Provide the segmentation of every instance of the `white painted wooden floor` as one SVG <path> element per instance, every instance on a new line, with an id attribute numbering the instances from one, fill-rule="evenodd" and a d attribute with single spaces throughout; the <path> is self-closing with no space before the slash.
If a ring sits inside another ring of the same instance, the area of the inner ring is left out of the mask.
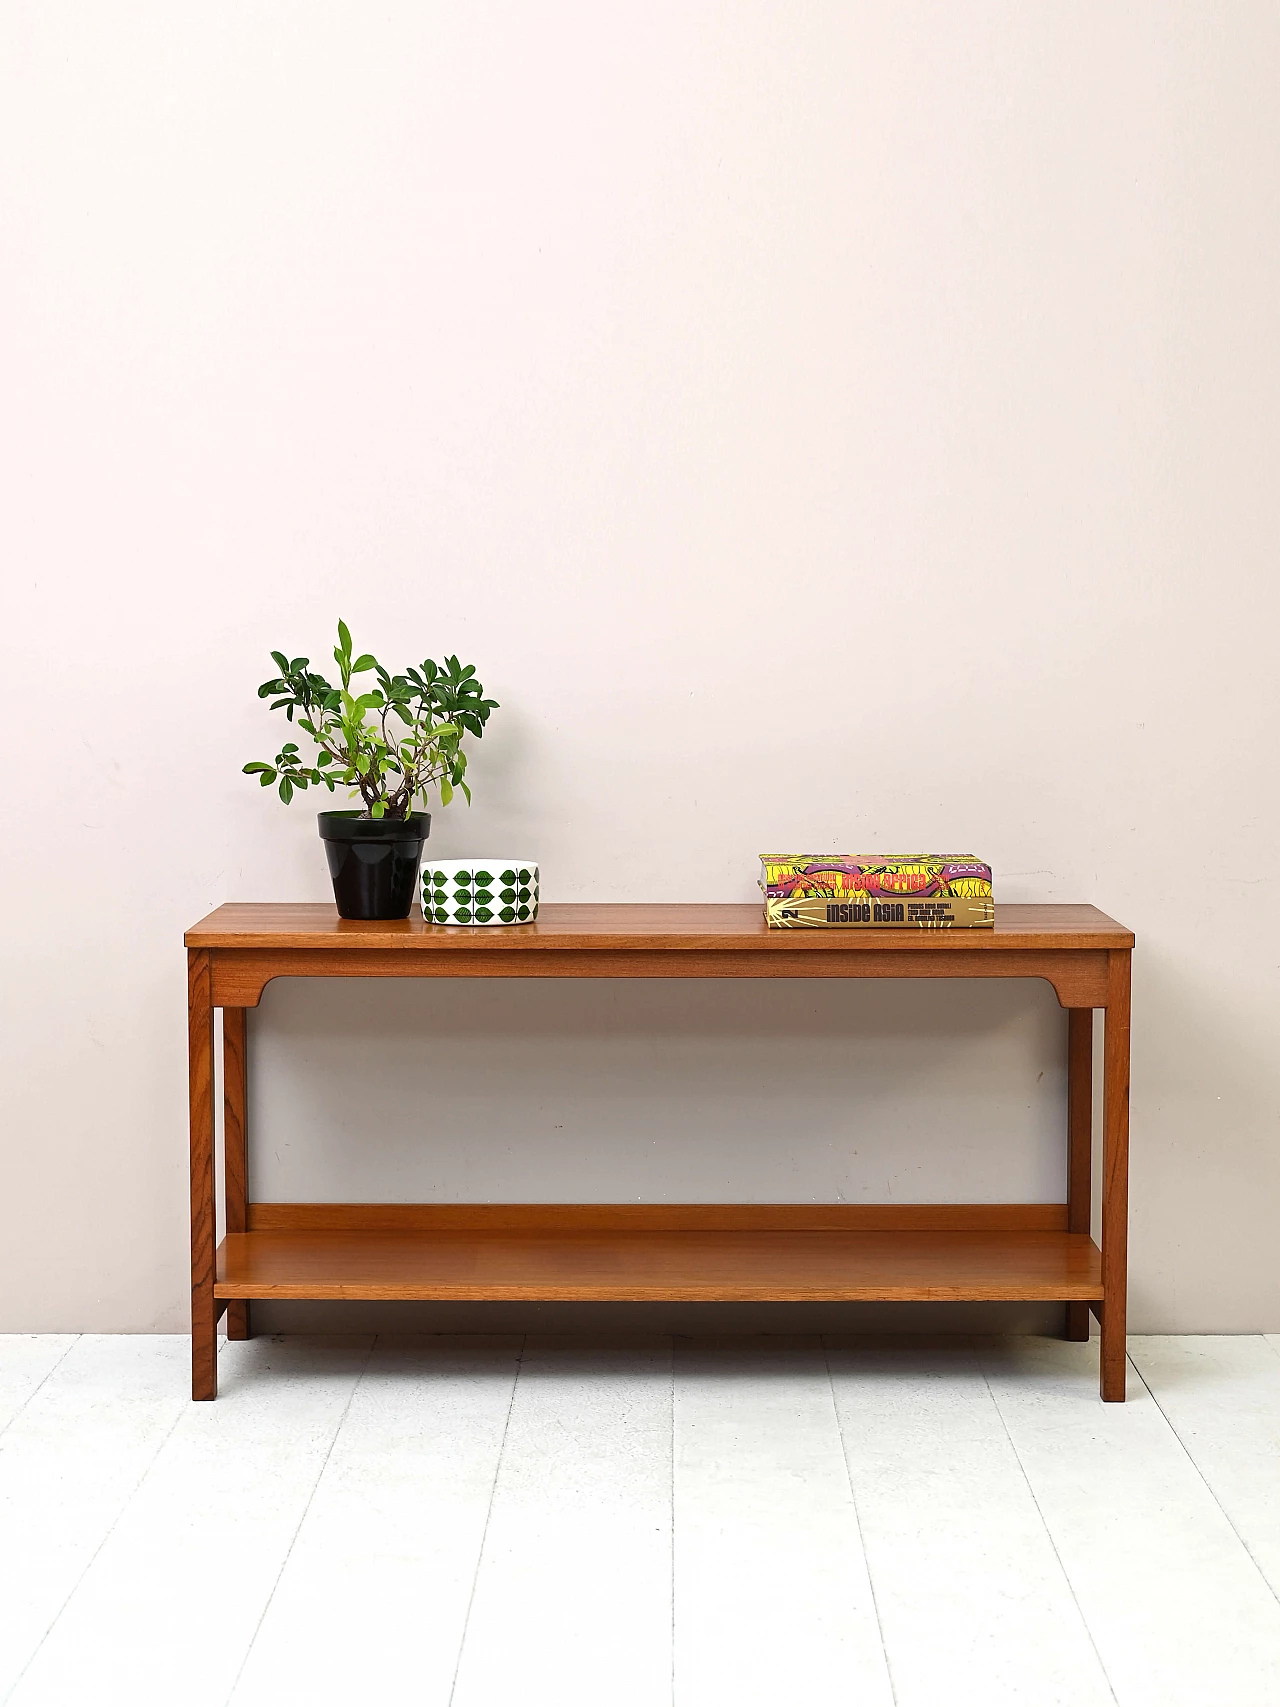
<path id="1" fill-rule="evenodd" d="M 1103 1407 L 1096 1397 L 1096 1350 L 1049 1340 L 652 1339 L 602 1343 L 517 1337 L 266 1339 L 221 1347 L 221 1400 L 187 1403 L 187 1342 L 179 1337 L 0 1337 L 0 1700 L 21 1707 L 377 1704 L 740 1707 L 789 1704 L 1186 1707 L 1275 1707 L 1280 1692 L 1280 1337 L 1133 1339 L 1129 1404 Z"/>

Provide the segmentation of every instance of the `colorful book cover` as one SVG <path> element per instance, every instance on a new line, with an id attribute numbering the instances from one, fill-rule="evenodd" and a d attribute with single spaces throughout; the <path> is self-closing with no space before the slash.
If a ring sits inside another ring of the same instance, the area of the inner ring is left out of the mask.
<path id="1" fill-rule="evenodd" d="M 760 855 L 767 925 L 782 928 L 927 928 L 982 927 L 994 925 L 991 866 L 970 855 L 916 854 L 882 855 Z"/>

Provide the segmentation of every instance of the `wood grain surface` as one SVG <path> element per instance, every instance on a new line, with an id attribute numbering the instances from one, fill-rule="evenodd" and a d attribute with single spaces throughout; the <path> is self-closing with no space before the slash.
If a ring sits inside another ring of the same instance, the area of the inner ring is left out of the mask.
<path id="1" fill-rule="evenodd" d="M 820 1231 L 903 1230 L 907 1231 L 982 1230 L 1068 1231 L 1067 1204 L 698 1204 L 449 1204 L 309 1203 L 251 1203 L 247 1207 L 248 1231 L 520 1232 L 525 1233 L 590 1232 Z"/>
<path id="2" fill-rule="evenodd" d="M 192 1398 L 211 1401 L 217 1394 L 215 1278 L 216 1209 L 215 1186 L 214 1059 L 214 1027 L 210 985 L 210 957 L 208 951 L 198 950 L 188 952 L 189 1088 Z"/>
<path id="3" fill-rule="evenodd" d="M 245 1009 L 227 1007 L 223 1013 L 223 1077 L 225 1221 L 227 1233 L 240 1233 L 246 1231 L 247 1175 L 247 1030 Z M 243 1300 L 228 1301 L 226 1331 L 229 1340 L 242 1341 L 251 1337 L 247 1302 Z"/>
<path id="4" fill-rule="evenodd" d="M 1089 1234 L 1092 1222 L 1092 1085 L 1093 1014 L 1091 1009 L 1072 1008 L 1068 1016 L 1067 1100 L 1068 1153 L 1067 1158 L 1068 1231 Z M 1066 1314 L 1066 1339 L 1087 1342 L 1090 1333 L 1088 1304 L 1068 1303 Z"/>
<path id="5" fill-rule="evenodd" d="M 218 1253 L 217 1293 L 241 1298 L 408 1300 L 784 1301 L 1061 1300 L 1101 1297 L 1101 1254 L 1087 1235 L 1016 1231 L 708 1232 L 620 1232 L 610 1229 L 597 1232 L 521 1233 L 347 1231 L 263 1232 L 227 1236 Z"/>
<path id="6" fill-rule="evenodd" d="M 221 906 L 185 933 L 188 948 L 251 948 L 401 951 L 411 953 L 509 953 L 588 950 L 696 952 L 739 949 L 763 954 L 841 954 L 877 952 L 999 952 L 1014 949 L 1104 949 L 1132 947 L 1133 934 L 1092 906 L 1055 904 L 997 905 L 995 927 L 928 930 L 847 929 L 841 930 L 787 930 L 766 928 L 760 904 L 545 903 L 536 922 L 525 926 L 455 927 L 425 924 L 417 907 L 405 921 L 353 921 L 340 919 L 331 904 L 233 903 Z"/>
<path id="7" fill-rule="evenodd" d="M 923 949 L 913 938 L 910 952 L 895 952 L 892 948 L 845 953 L 760 953 L 745 949 L 653 950 L 527 950 L 518 954 L 487 952 L 482 944 L 473 944 L 468 952 L 403 954 L 374 949 L 347 950 L 263 948 L 213 950 L 213 1002 L 217 1006 L 256 1007 L 267 983 L 278 977 L 466 977 L 678 979 L 1040 978 L 1051 984 L 1062 1007 L 1105 1006 L 1108 988 L 1108 951 L 1007 949 L 1002 953 L 949 949 L 931 952 L 927 945 L 946 938 L 947 932 L 921 932 L 929 940 Z"/>
<path id="8" fill-rule="evenodd" d="M 1110 989 L 1104 1023 L 1103 1075 L 1102 1250 L 1105 1295 L 1101 1323 L 1101 1395 L 1106 1402 L 1125 1399 L 1127 1363 L 1127 1263 L 1129 1143 L 1131 956 L 1127 951 L 1111 953 Z"/>

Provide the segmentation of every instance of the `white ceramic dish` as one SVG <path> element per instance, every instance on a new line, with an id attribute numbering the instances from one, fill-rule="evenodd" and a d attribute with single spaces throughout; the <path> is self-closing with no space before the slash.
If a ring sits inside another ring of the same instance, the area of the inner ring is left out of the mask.
<path id="1" fill-rule="evenodd" d="M 424 920 L 441 925 L 473 926 L 525 924 L 536 920 L 539 900 L 539 869 L 537 863 L 526 858 L 478 856 L 470 859 L 425 861 L 420 879 Z"/>

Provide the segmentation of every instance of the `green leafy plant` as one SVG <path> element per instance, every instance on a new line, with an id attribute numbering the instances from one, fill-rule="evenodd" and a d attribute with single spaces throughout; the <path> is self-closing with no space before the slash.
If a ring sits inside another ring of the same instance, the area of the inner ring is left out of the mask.
<path id="1" fill-rule="evenodd" d="M 462 666 L 454 655 L 439 665 L 430 659 L 393 676 L 369 653 L 354 656 L 348 626 L 340 619 L 334 657 L 341 675 L 338 687 L 310 669 L 310 660 L 271 653 L 280 674 L 259 686 L 259 698 L 272 698 L 271 710 L 282 710 L 319 749 L 313 764 L 304 762 L 294 741 L 285 742 L 272 764 L 257 760 L 243 766 L 246 774 L 257 774 L 264 788 L 276 783 L 281 800 L 288 805 L 296 791 L 323 786 L 331 793 L 343 785 L 362 800 L 365 818 L 403 820 L 433 784 L 438 787 L 440 803 L 446 806 L 459 789 L 470 803 L 464 735 L 481 738 L 496 701 L 486 698 L 473 666 Z M 378 685 L 355 692 L 353 678 L 373 674 Z"/>

